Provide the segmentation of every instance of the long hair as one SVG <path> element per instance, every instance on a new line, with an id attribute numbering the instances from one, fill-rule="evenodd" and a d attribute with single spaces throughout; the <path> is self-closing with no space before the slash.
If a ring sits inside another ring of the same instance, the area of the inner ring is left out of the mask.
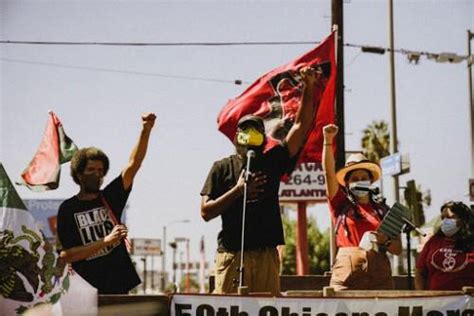
<path id="1" fill-rule="evenodd" d="M 474 213 L 468 206 L 463 203 L 459 201 L 450 201 L 445 203 L 441 206 L 440 211 L 442 213 L 444 209 L 449 208 L 452 212 L 458 216 L 462 224 L 463 224 L 459 232 L 455 236 L 455 249 L 461 250 L 468 253 L 472 249 L 474 249 Z M 441 229 L 437 234 L 442 235 Z"/>

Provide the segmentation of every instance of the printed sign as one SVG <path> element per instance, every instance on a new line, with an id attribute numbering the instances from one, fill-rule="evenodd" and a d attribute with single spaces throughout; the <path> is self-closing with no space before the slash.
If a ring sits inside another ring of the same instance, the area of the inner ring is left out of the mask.
<path id="1" fill-rule="evenodd" d="M 326 202 L 325 187 L 325 177 L 320 163 L 302 163 L 297 166 L 289 178 L 280 183 L 280 190 L 279 192 L 280 202 L 309 201 L 310 202 Z"/>
<path id="2" fill-rule="evenodd" d="M 220 315 L 257 316 L 310 316 L 314 315 L 335 316 L 365 315 L 390 316 L 435 315 L 472 315 L 474 311 L 474 297 L 467 295 L 412 297 L 386 298 L 352 298 L 346 297 L 342 298 L 314 298 L 302 297 L 296 298 L 283 297 L 233 296 L 176 294 L 171 299 L 171 316 L 189 316 L 194 315 L 199 316 Z"/>
<path id="3" fill-rule="evenodd" d="M 51 238 L 55 237 L 56 233 L 56 217 L 60 204 L 64 201 L 61 199 L 23 199 L 24 203 L 28 210 L 32 215 L 37 225 L 44 233 L 46 238 Z"/>
<path id="4" fill-rule="evenodd" d="M 385 157 L 380 160 L 380 164 L 382 171 L 383 176 L 390 175 L 397 175 L 401 173 L 402 169 L 402 161 L 401 154 L 397 153 L 394 154 L 386 157 Z"/>
<path id="5" fill-rule="evenodd" d="M 154 255 L 156 256 L 161 255 L 161 239 L 151 239 L 139 238 L 135 238 L 133 239 L 132 240 L 132 254 L 135 255 L 139 256 Z"/>

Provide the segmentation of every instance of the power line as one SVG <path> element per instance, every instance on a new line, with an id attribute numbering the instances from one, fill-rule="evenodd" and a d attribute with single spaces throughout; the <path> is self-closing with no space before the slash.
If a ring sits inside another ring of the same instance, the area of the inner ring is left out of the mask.
<path id="1" fill-rule="evenodd" d="M 211 78 L 192 76 L 188 76 L 174 75 L 164 74 L 145 72 L 125 70 L 121 70 L 106 68 L 95 67 L 79 66 L 70 65 L 54 63 L 33 61 L 17 59 L 7 58 L 0 58 L 1 62 L 2 61 L 25 64 L 38 65 L 53 67 L 74 69 L 87 70 L 115 73 L 129 74 L 147 76 L 169 78 L 189 80 L 196 81 L 217 82 L 222 83 L 229 83 L 238 85 L 245 84 L 250 84 L 250 82 L 244 81 L 238 79 L 234 80 L 230 80 Z"/>
<path id="2" fill-rule="evenodd" d="M 319 42 L 302 41 L 258 42 L 175 42 L 162 43 L 144 42 L 139 43 L 127 42 L 63 42 L 41 41 L 7 41 L 1 40 L 0 44 L 42 45 L 95 45 L 118 46 L 235 46 L 258 45 L 299 45 L 318 44 Z M 225 83 L 238 85 L 245 84 L 249 84 L 252 82 L 244 81 L 239 79 L 233 80 L 190 76 L 165 74 L 127 70 L 121 70 L 108 68 L 79 66 L 55 63 L 26 60 L 0 57 L 0 61 L 63 68 L 86 70 L 138 75 L 156 77 L 179 79 L 197 81 Z M 429 59 L 439 62 L 444 62 L 457 63 L 469 59 L 469 56 L 458 55 L 454 53 L 435 53 L 420 51 L 414 51 L 403 49 L 395 49 L 393 52 L 406 55 L 410 63 L 418 64 L 421 56 L 425 56 Z M 390 51 L 389 48 L 365 45 L 347 43 L 343 45 L 350 48 L 358 48 L 362 51 L 354 57 L 345 67 L 349 67 L 363 52 L 368 53 L 384 54 Z"/>
<path id="3" fill-rule="evenodd" d="M 241 46 L 264 45 L 299 45 L 318 44 L 321 42 L 313 41 L 278 41 L 262 42 L 264 41 L 256 42 L 164 42 L 158 43 L 160 42 L 90 42 L 84 41 L 80 42 L 64 41 L 27 41 L 5 40 L 0 40 L 0 44 L 36 45 L 61 45 L 84 46 Z"/>
<path id="4" fill-rule="evenodd" d="M 80 41 L 30 41 L 8 40 L 0 40 L 0 44 L 27 45 L 48 45 L 79 46 L 123 46 L 140 47 L 155 46 L 159 47 L 174 46 L 260 46 L 269 45 L 273 46 L 280 45 L 312 45 L 319 44 L 321 41 L 257 41 L 253 42 L 249 41 L 245 42 L 102 42 Z M 394 49 L 394 53 L 402 54 L 407 56 L 409 62 L 418 63 L 421 55 L 437 62 L 444 62 L 457 63 L 469 59 L 469 56 L 463 55 L 459 55 L 455 53 L 435 53 L 431 52 L 402 49 Z M 390 52 L 390 48 L 375 46 L 347 43 L 343 46 L 353 48 L 360 48 L 363 52 L 381 54 L 386 52 Z"/>

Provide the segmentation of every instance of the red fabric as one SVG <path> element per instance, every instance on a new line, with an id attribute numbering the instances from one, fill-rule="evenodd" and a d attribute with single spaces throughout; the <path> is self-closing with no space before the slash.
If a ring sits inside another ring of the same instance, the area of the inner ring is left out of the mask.
<path id="1" fill-rule="evenodd" d="M 315 105 L 319 104 L 319 108 L 314 119 L 314 125 L 300 158 L 300 162 L 310 162 L 321 161 L 321 157 L 323 137 L 321 127 L 330 123 L 334 123 L 334 104 L 336 77 L 335 46 L 335 33 L 332 33 L 315 48 L 309 52 L 287 64 L 279 67 L 263 75 L 239 96 L 229 101 L 221 111 L 218 117 L 218 129 L 233 141 L 237 128 L 237 122 L 243 115 L 252 114 L 260 116 L 264 119 L 267 134 L 271 134 L 274 125 L 285 120 L 293 120 L 299 107 L 302 97 L 302 83 L 299 74 L 300 69 L 307 66 L 315 66 L 330 62 L 330 77 L 326 80 L 319 80 L 316 84 L 314 92 L 314 100 Z M 272 141 L 267 144 L 267 150 L 276 143 Z"/>
<path id="2" fill-rule="evenodd" d="M 459 250 L 454 250 L 454 240 L 443 236 L 435 235 L 430 238 L 423 248 L 417 261 L 416 268 L 421 269 L 423 274 L 427 276 L 427 290 L 461 290 L 463 286 L 474 286 L 474 252 L 469 253 L 465 253 Z"/>
<path id="3" fill-rule="evenodd" d="M 345 222 L 346 224 L 347 222 L 348 234 L 346 234 L 344 223 L 344 221 L 342 221 L 337 230 L 336 245 L 339 247 L 357 247 L 365 232 L 370 231 L 376 231 L 381 221 L 377 215 L 377 212 L 371 204 L 358 204 L 358 210 L 361 218 L 354 218 L 351 210 L 346 217 Z M 338 216 L 343 210 L 346 210 L 350 202 L 347 198 L 341 186 L 340 186 L 335 196 L 329 201 L 329 205 L 332 219 L 334 224 L 336 224 Z"/>
<path id="4" fill-rule="evenodd" d="M 60 165 L 70 160 L 77 147 L 69 137 L 65 133 L 62 125 L 59 119 L 53 112 L 49 112 L 48 122 L 40 145 L 35 155 L 27 167 L 21 175 L 22 181 L 20 184 L 26 185 L 29 189 L 36 191 L 42 191 L 55 189 L 59 186 Z"/>
<path id="5" fill-rule="evenodd" d="M 114 225 L 121 225 L 121 223 L 117 218 L 111 207 L 107 201 L 104 197 L 102 193 L 101 195 L 101 198 L 102 202 L 106 208 L 108 212 L 110 218 Z M 127 250 L 130 254 L 132 250 L 132 245 L 127 235 L 123 239 Z"/>
<path id="6" fill-rule="evenodd" d="M 31 161 L 29 165 L 23 172 L 21 176 L 26 185 L 51 185 L 57 181 L 59 170 L 59 137 L 57 129 L 61 124 L 58 118 L 51 112 L 49 116 L 46 128 L 40 145 L 37 152 Z M 51 188 L 55 188 L 53 184 Z"/>

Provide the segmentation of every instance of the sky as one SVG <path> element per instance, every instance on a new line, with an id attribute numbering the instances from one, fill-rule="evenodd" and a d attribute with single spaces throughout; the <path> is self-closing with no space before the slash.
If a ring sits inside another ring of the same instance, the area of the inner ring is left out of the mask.
<path id="1" fill-rule="evenodd" d="M 167 241 L 180 237 L 190 238 L 191 258 L 198 261 L 198 246 L 201 236 L 205 236 L 207 260 L 213 259 L 220 218 L 206 223 L 200 217 L 200 191 L 213 161 L 233 153 L 233 147 L 226 137 L 217 131 L 216 116 L 228 100 L 237 96 L 260 75 L 309 51 L 315 45 L 151 46 L 80 46 L 0 44 L 0 160 L 13 180 L 17 179 L 37 150 L 46 124 L 48 110 L 53 110 L 61 120 L 67 133 L 80 147 L 95 146 L 104 150 L 112 162 L 106 181 L 111 181 L 124 167 L 139 134 L 141 112 L 155 112 L 158 118 L 151 136 L 147 157 L 136 178 L 130 200 L 127 220 L 131 237 L 162 238 L 163 226 L 167 225 Z M 193 43 L 200 42 L 318 42 L 331 31 L 331 1 L 68 1 L 0 1 L 0 40 L 28 41 Z M 395 67 L 399 151 L 410 156 L 411 172 L 400 177 L 401 185 L 412 178 L 425 190 L 430 188 L 433 200 L 432 206 L 424 209 L 428 219 L 437 215 L 442 202 L 452 199 L 468 202 L 468 179 L 472 177 L 467 62 L 458 64 L 438 63 L 423 56 L 417 65 L 409 63 L 405 54 L 395 54 Z M 474 4 L 469 0 L 420 1 L 394 0 L 395 48 L 436 53 L 449 52 L 467 56 L 467 29 L 474 30 Z M 346 150 L 359 151 L 363 129 L 374 120 L 389 120 L 389 56 L 361 52 L 360 48 L 346 47 L 344 47 Z M 364 0 L 346 0 L 344 4 L 344 43 L 388 47 L 388 1 Z M 62 167 L 60 188 L 44 193 L 34 193 L 23 187 L 17 187 L 20 197 L 27 199 L 66 199 L 79 191 L 69 175 L 69 163 Z M 309 213 L 322 229 L 328 226 L 328 212 L 325 203 L 309 207 Z M 388 178 L 384 183 L 389 205 L 393 202 Z M 171 250 L 167 248 L 167 261 L 170 266 Z M 244 81 L 242 85 L 232 84 L 237 79 Z M 175 222 L 189 219 L 189 224 Z"/>

